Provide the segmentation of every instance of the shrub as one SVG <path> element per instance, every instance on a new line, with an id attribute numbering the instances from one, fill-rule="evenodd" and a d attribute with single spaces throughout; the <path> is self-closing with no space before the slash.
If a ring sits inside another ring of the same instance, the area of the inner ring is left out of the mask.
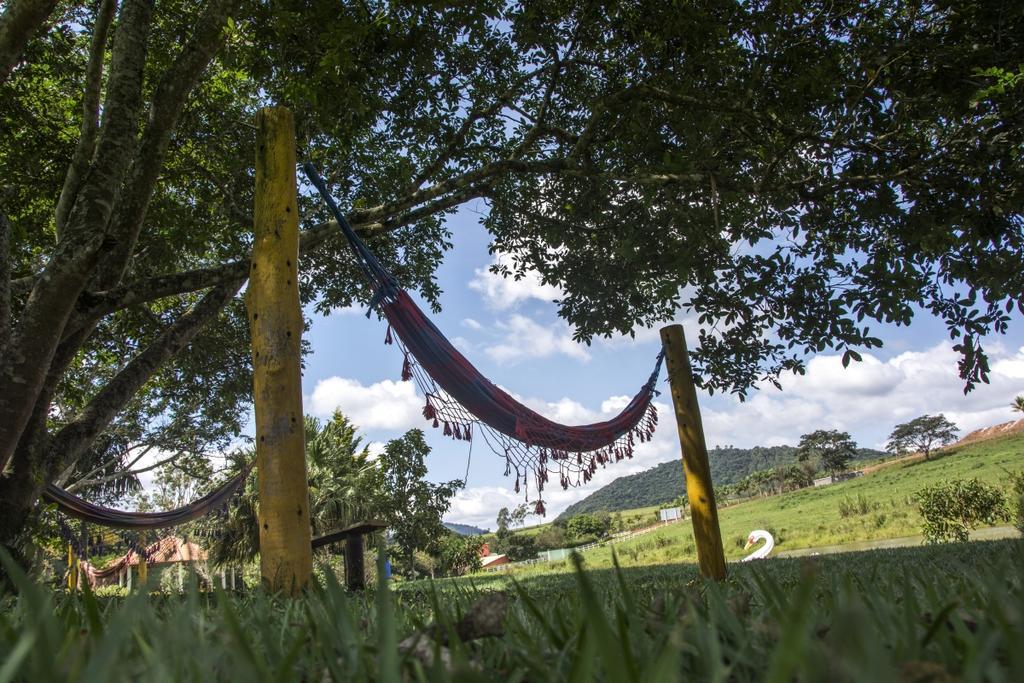
<path id="1" fill-rule="evenodd" d="M 436 556 L 438 563 L 436 568 L 446 575 L 453 576 L 459 576 L 480 568 L 480 553 L 483 543 L 479 537 L 471 536 L 462 536 L 452 533 L 441 538 L 437 543 Z"/>
<path id="2" fill-rule="evenodd" d="M 598 537 L 602 537 L 608 533 L 611 525 L 611 520 L 610 515 L 606 512 L 601 511 L 593 514 L 585 513 L 571 517 L 568 521 L 566 528 L 570 535 L 578 539 L 592 535 Z"/>
<path id="3" fill-rule="evenodd" d="M 858 515 L 864 515 L 870 512 L 875 506 L 862 494 L 858 494 L 856 498 L 844 497 L 839 503 L 839 512 L 841 517 L 848 517 Z"/>
<path id="4" fill-rule="evenodd" d="M 567 546 L 566 533 L 563 528 L 552 525 L 539 532 L 535 537 L 536 545 L 538 549 L 543 550 L 558 549 Z"/>
<path id="5" fill-rule="evenodd" d="M 504 552 L 508 557 L 510 561 L 516 562 L 536 558 L 538 553 L 535 538 L 521 534 L 512 534 L 506 541 Z"/>
<path id="6" fill-rule="evenodd" d="M 1010 474 L 1011 484 L 1010 504 L 1014 517 L 1014 526 L 1024 535 L 1024 471 L 1018 471 Z"/>
<path id="7" fill-rule="evenodd" d="M 115 585 L 108 585 L 106 586 L 100 586 L 94 589 L 94 594 L 98 597 L 127 597 L 129 594 L 128 588 Z"/>
<path id="8" fill-rule="evenodd" d="M 1009 517 L 1004 494 L 998 489 L 975 478 L 968 480 L 957 479 L 946 483 L 928 486 L 919 491 L 916 497 L 919 511 L 924 519 L 923 533 L 927 542 L 957 541 L 962 542 L 969 540 L 969 530 L 981 525 L 990 525 Z"/>

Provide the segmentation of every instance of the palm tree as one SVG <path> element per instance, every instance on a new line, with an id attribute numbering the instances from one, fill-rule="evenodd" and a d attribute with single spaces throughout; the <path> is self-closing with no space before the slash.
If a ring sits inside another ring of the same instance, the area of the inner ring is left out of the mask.
<path id="1" fill-rule="evenodd" d="M 305 417 L 305 443 L 309 492 L 310 518 L 314 537 L 374 516 L 376 502 L 369 476 L 374 467 L 367 447 L 360 448 L 363 439 L 356 434 L 356 427 L 340 412 L 336 412 L 325 424 L 312 417 Z M 214 565 L 237 564 L 251 561 L 257 556 L 259 539 L 257 524 L 258 504 L 257 476 L 254 468 L 243 489 L 223 513 L 211 516 L 206 535 L 210 538 L 209 558 Z M 251 448 L 237 454 L 239 466 L 256 456 Z"/>
<path id="2" fill-rule="evenodd" d="M 1011 408 L 1015 411 L 1019 412 L 1024 413 L 1024 395 L 1018 395 L 1011 404 Z"/>

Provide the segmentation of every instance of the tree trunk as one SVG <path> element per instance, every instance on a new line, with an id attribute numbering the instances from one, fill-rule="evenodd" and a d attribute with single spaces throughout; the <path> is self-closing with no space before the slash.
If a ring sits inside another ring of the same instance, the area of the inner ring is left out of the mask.
<path id="1" fill-rule="evenodd" d="M 26 562 L 28 555 L 24 553 L 22 534 L 28 520 L 46 484 L 55 473 L 39 467 L 44 464 L 40 456 L 47 442 L 45 429 L 50 396 L 45 396 L 44 407 L 37 406 L 31 417 L 9 467 L 0 478 L 0 545 L 22 566 L 27 568 Z M 5 577 L 6 573 L 0 569 L 0 577 Z"/>
<path id="2" fill-rule="evenodd" d="M 9 2 L 0 18 L 0 83 L 3 83 L 20 60 L 24 49 L 29 41 L 39 30 L 57 4 L 56 0 L 15 0 Z"/>
<path id="3" fill-rule="evenodd" d="M 23 433 L 40 396 L 67 322 L 99 256 L 99 249 L 126 169 L 135 147 L 152 4 L 141 0 L 127 0 L 123 5 L 113 48 L 102 132 L 99 136 L 94 163 L 69 215 L 66 231 L 49 261 L 35 282 L 0 362 L 0 470 L 4 470 L 22 440 Z"/>

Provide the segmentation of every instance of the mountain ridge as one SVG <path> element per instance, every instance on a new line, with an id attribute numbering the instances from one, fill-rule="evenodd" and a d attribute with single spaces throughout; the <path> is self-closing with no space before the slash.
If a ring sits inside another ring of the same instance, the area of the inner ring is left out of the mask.
<path id="1" fill-rule="evenodd" d="M 601 511 L 611 512 L 665 504 L 685 494 L 685 482 L 681 458 L 659 464 L 645 471 L 618 478 L 567 508 L 557 518 L 563 519 L 582 513 Z M 716 447 L 708 452 L 714 486 L 733 484 L 756 471 L 797 462 L 795 446 L 782 446 L 744 448 Z M 853 462 L 883 457 L 887 454 L 878 450 L 861 448 L 857 452 Z"/>
<path id="2" fill-rule="evenodd" d="M 456 534 L 464 536 L 472 536 L 481 535 L 489 533 L 489 530 L 480 528 L 472 525 L 452 522 L 442 522 L 443 526 Z"/>

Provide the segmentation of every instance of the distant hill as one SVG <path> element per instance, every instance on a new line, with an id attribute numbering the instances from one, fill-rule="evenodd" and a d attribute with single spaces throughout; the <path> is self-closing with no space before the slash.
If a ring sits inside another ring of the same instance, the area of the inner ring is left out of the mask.
<path id="1" fill-rule="evenodd" d="M 487 534 L 489 531 L 475 526 L 449 522 L 443 522 L 444 526 L 455 533 L 464 536 L 470 536 Z"/>
<path id="2" fill-rule="evenodd" d="M 961 445 L 989 439 L 996 438 L 1016 433 L 1024 433 L 1024 419 L 1022 419 L 1003 423 L 971 432 L 958 441 L 956 445 Z"/>
<path id="3" fill-rule="evenodd" d="M 659 464 L 647 471 L 619 478 L 580 501 L 568 507 L 558 518 L 565 518 L 578 514 L 603 510 L 610 512 L 664 504 L 686 493 L 681 459 Z M 796 448 L 791 446 L 745 448 L 717 447 L 709 451 L 712 479 L 716 486 L 736 483 L 753 472 L 796 461 Z M 871 449 L 859 449 L 855 460 L 867 460 L 886 456 L 883 452 Z"/>

